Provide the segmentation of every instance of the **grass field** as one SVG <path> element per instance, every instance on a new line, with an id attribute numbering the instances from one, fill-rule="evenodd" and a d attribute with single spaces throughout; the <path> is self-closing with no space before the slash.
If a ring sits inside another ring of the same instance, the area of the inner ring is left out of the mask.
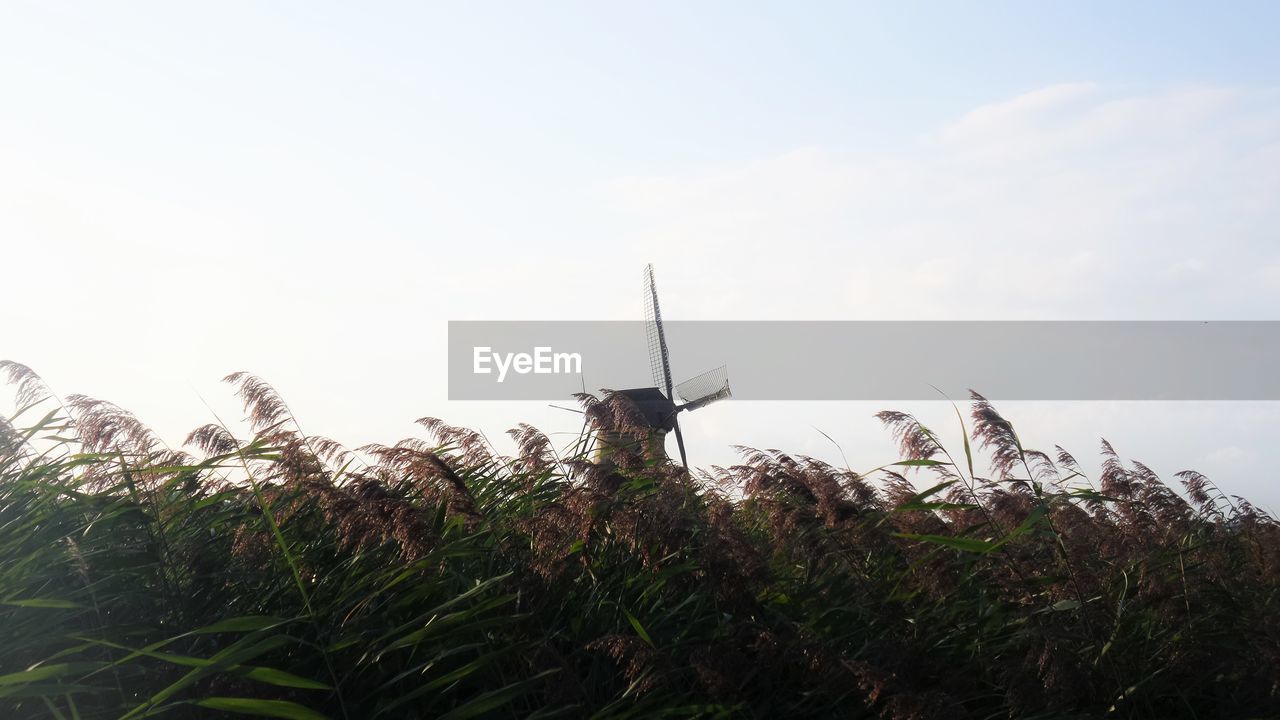
<path id="1" fill-rule="evenodd" d="M 743 449 L 739 466 L 687 473 L 620 447 L 606 463 L 594 464 L 585 443 L 560 453 L 533 427 L 512 430 L 519 454 L 499 457 L 481 434 L 424 418 L 423 437 L 353 450 L 300 432 L 284 401 L 263 381 L 241 373 L 227 378 L 245 405 L 253 437 L 235 437 L 219 423 L 197 428 L 181 449 L 169 447 L 130 414 L 112 404 L 76 395 L 58 400 L 26 366 L 3 364 L 21 412 L 0 424 L 0 718 L 276 717 L 281 718 L 753 717 L 998 718 L 1223 718 L 1280 716 L 1280 524 L 1192 471 L 1167 484 L 1142 464 L 1122 461 L 1104 442 L 1102 474 L 1089 479 L 1065 450 L 1030 450 L 996 409 L 978 395 L 956 422 L 966 426 L 964 447 L 946 449 L 910 415 L 887 411 L 879 416 L 902 448 L 899 462 L 864 474 L 783 452 Z M 587 420 L 623 439 L 644 436 L 624 399 L 581 397 Z"/>

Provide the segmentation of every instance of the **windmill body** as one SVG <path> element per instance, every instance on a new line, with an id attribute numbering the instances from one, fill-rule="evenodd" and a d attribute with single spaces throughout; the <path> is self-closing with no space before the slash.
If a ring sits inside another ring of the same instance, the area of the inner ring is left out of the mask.
<path id="1" fill-rule="evenodd" d="M 649 430 L 647 436 L 640 440 L 628 433 L 621 433 L 609 428 L 599 428 L 596 433 L 595 462 L 612 464 L 611 456 L 617 451 L 635 452 L 650 462 L 664 463 L 669 460 L 665 447 L 665 436 L 675 428 L 678 408 L 657 386 L 616 391 L 617 395 L 623 396 L 633 404 Z"/>

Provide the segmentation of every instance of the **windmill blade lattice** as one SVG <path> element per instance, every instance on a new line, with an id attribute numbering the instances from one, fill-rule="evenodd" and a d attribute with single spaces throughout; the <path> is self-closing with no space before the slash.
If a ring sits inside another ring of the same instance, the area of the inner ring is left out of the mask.
<path id="1" fill-rule="evenodd" d="M 657 294 L 653 266 L 648 264 L 644 273 L 644 306 L 651 372 L 654 382 L 670 399 L 674 400 L 672 378 L 669 357 Z"/>
<path id="2" fill-rule="evenodd" d="M 684 381 L 676 386 L 676 393 L 684 403 L 680 409 L 691 411 L 722 399 L 726 399 L 732 395 L 728 379 L 726 366 L 721 366 Z"/>

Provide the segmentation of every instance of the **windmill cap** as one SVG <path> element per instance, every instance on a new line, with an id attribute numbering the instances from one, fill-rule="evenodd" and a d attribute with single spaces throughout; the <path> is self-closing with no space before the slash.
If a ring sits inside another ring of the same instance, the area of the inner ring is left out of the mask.
<path id="1" fill-rule="evenodd" d="M 660 389 L 655 387 L 621 390 L 616 393 L 626 397 L 636 406 L 649 426 L 666 431 L 672 430 L 675 424 L 676 406 L 672 400 L 664 395 Z"/>

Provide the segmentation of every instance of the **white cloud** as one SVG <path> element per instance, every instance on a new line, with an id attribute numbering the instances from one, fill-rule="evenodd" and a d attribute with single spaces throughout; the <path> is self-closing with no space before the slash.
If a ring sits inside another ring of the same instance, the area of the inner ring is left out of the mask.
<path id="1" fill-rule="evenodd" d="M 665 265 L 721 294 L 722 302 L 701 309 L 709 312 L 729 304 L 740 317 L 988 317 L 1157 318 L 1255 315 L 1277 296 L 1271 284 L 1240 284 L 1239 279 L 1280 260 L 1280 208 L 1266 198 L 1280 197 L 1280 122 L 1280 95 L 1271 92 L 1195 87 L 1148 95 L 1123 95 L 1089 83 L 1054 86 L 975 109 L 909 147 L 855 155 L 808 147 L 712 171 L 619 179 L 606 194 L 633 244 L 650 247 Z M 762 272 L 777 292 L 759 293 Z"/>
<path id="2" fill-rule="evenodd" d="M 1097 98 L 1100 91 L 1097 85 L 1090 83 L 1071 83 L 1050 86 L 1027 93 L 1008 100 L 982 105 L 964 114 L 960 119 L 937 132 L 934 139 L 942 144 L 966 145 L 1007 142 L 1012 136 L 1041 133 L 1046 122 L 1051 123 L 1066 110 L 1078 103 Z"/>

